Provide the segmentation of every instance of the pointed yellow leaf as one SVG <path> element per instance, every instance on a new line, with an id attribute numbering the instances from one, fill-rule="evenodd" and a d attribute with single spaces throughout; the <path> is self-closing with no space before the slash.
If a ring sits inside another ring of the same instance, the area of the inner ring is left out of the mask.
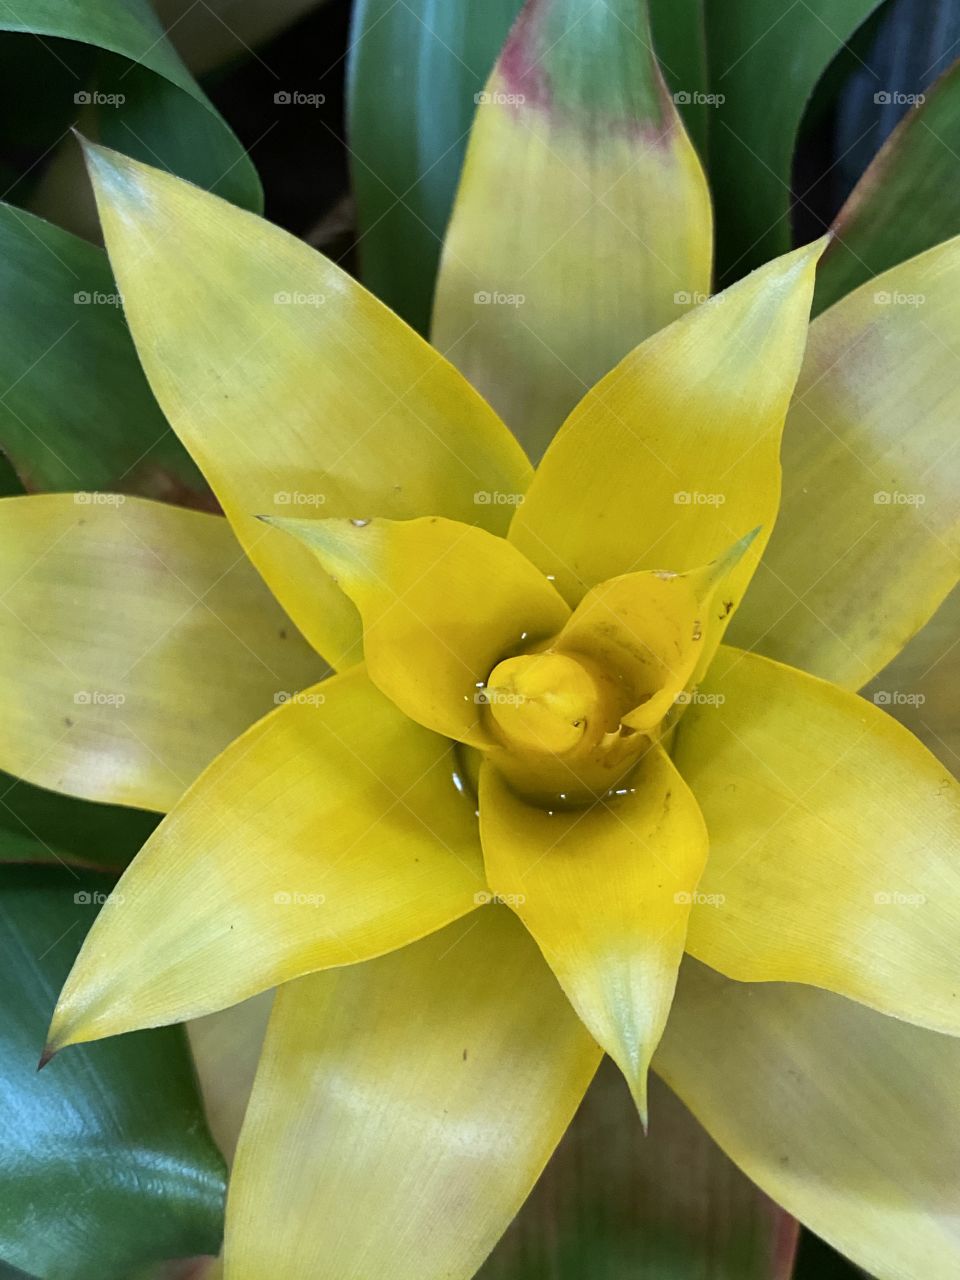
<path id="1" fill-rule="evenodd" d="M 336 666 L 360 659 L 360 631 L 356 612 L 308 554 L 253 518 L 258 514 L 322 513 L 341 517 L 445 515 L 504 531 L 511 508 L 496 497 L 524 492 L 530 471 L 519 447 L 493 413 L 456 370 L 344 272 L 298 239 L 190 184 L 110 150 L 90 145 L 87 152 L 105 239 L 138 353 L 160 407 L 209 480 L 246 551 L 309 640 Z"/>
<path id="2" fill-rule="evenodd" d="M 407 716 L 447 736 L 480 744 L 486 741 L 480 688 L 498 661 L 524 644 L 531 645 L 559 630 L 570 612 L 552 584 L 508 542 L 476 527 L 437 517 L 427 517 L 413 521 L 283 520 L 274 522 L 309 547 L 359 610 L 364 626 L 364 653 L 370 678 Z"/>
<path id="3" fill-rule="evenodd" d="M 5 659 L 0 667 L 0 767 L 38 785 L 93 800 L 167 811 L 215 756 L 280 698 L 319 679 L 325 669 L 253 572 L 226 521 L 219 517 L 121 495 L 80 493 L 7 498 L 0 501 L 0 637 Z"/>
<path id="4" fill-rule="evenodd" d="M 704 698 L 690 707 L 679 729 L 673 757 L 702 808 L 710 834 L 710 858 L 701 886 L 705 898 L 692 912 L 687 947 L 693 955 L 734 978 L 749 981 L 787 980 L 817 985 L 854 998 L 883 1012 L 942 1031 L 960 1035 L 960 985 L 957 978 L 957 939 L 960 934 L 960 786 L 915 737 L 877 707 L 850 692 L 760 656 L 723 647 L 703 685 Z"/>
<path id="5" fill-rule="evenodd" d="M 329 966 L 354 963 L 413 941 L 472 910 L 484 885 L 474 804 L 454 787 L 451 745 L 403 717 L 358 668 L 307 690 L 252 727 L 213 763 L 143 847 L 90 931 L 58 1003 L 49 1039 L 53 1048 L 140 1028 L 201 1016 L 300 975 Z"/>
<path id="6" fill-rule="evenodd" d="M 960 1235 L 957 1230 L 956 1172 L 960 1164 L 960 1110 L 955 1083 L 960 1072 L 960 1039 L 940 1035 L 881 1015 L 831 994 L 796 984 L 740 984 L 688 959 L 682 967 L 674 1009 L 653 1065 L 725 1151 L 773 1199 L 879 1280 L 954 1280 L 960 1272 Z"/>
<path id="7" fill-rule="evenodd" d="M 525 1198 L 571 1119 L 601 1056 L 521 926 L 502 907 L 493 906 L 393 955 L 288 984 L 279 992 L 234 1169 L 227 1210 L 226 1280 L 343 1280 L 354 1277 L 400 1280 L 470 1280 Z"/>
<path id="8" fill-rule="evenodd" d="M 510 539 L 556 583 L 569 602 L 576 603 L 590 587 L 618 575 L 645 569 L 685 571 L 710 562 L 748 530 L 761 526 L 760 534 L 731 576 L 730 586 L 739 599 L 769 536 L 779 503 L 781 429 L 803 352 L 815 267 L 825 240 L 773 261 L 644 342 L 583 398 L 558 433 L 510 527 Z"/>
<path id="9" fill-rule="evenodd" d="M 493 762 L 483 762 L 480 786 L 481 835 L 490 890 L 514 909 L 529 929 L 587 1028 L 623 1070 L 645 1122 L 647 1070 L 669 1012 L 693 897 L 707 854 L 707 835 L 696 802 L 667 756 L 658 748 L 651 748 L 618 793 L 585 809 L 544 809 L 525 802 L 503 781 Z"/>
<path id="10" fill-rule="evenodd" d="M 955 238 L 889 270 L 850 294 L 814 321 L 783 441 L 784 492 L 777 526 L 732 632 L 735 642 L 853 689 L 865 685 L 927 621 L 960 578 L 960 451 L 957 447 L 960 383 L 955 373 L 960 348 L 960 240 Z"/>
<path id="11" fill-rule="evenodd" d="M 555 432 L 586 391 L 638 343 L 678 317 L 710 291 L 713 221 L 706 179 L 658 68 L 644 2 L 621 0 L 586 6 L 579 0 L 528 0 L 480 99 L 452 221 L 446 234 L 433 322 L 433 339 L 489 400 L 535 458 L 540 457 Z"/>

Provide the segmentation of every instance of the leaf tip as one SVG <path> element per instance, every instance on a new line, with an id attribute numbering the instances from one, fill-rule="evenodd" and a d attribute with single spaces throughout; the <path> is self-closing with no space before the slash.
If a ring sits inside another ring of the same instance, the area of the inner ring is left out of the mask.
<path id="1" fill-rule="evenodd" d="M 46 1066 L 59 1051 L 59 1047 L 49 1041 L 44 1047 L 38 1061 L 37 1068 L 38 1074 Z"/>

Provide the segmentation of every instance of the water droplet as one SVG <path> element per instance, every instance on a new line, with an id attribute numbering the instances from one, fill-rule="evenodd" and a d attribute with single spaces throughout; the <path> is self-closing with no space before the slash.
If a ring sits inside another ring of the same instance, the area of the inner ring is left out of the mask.
<path id="1" fill-rule="evenodd" d="M 464 782 L 458 772 L 455 769 L 452 773 L 452 780 L 455 787 L 460 794 L 465 794 L 466 790 Z"/>
<path id="2" fill-rule="evenodd" d="M 546 574 L 545 576 L 548 581 L 552 582 L 556 581 L 556 575 L 552 574 Z"/>
<path id="3" fill-rule="evenodd" d="M 668 571 L 654 571 L 654 577 L 663 580 L 671 580 L 676 578 L 680 575 L 676 572 Z"/>
<path id="4" fill-rule="evenodd" d="M 371 522 L 369 518 L 354 518 L 350 520 L 351 525 L 358 528 L 366 527 Z"/>

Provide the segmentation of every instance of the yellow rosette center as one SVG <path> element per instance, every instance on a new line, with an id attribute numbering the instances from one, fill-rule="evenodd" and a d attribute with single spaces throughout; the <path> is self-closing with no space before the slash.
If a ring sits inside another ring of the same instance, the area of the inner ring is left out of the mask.
<path id="1" fill-rule="evenodd" d="M 583 739 L 589 727 L 597 723 L 602 713 L 603 700 L 596 680 L 577 659 L 560 653 L 543 653 L 513 657 L 500 663 L 490 675 L 484 694 L 492 718 L 505 744 L 525 750 L 563 754 L 574 749 Z"/>

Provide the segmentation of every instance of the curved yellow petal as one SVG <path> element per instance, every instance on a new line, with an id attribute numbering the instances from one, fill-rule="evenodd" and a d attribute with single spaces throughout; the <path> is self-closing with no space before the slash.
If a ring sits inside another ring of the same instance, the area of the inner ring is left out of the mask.
<path id="1" fill-rule="evenodd" d="M 511 1221 L 570 1121 L 598 1064 L 600 1053 L 580 1024 L 531 941 L 507 910 L 493 905 L 427 939 L 369 963 L 310 977 L 280 990 L 235 1164 L 227 1209 L 226 1280 L 344 1280 L 347 1276 L 397 1280 L 469 1280 Z"/>
<path id="2" fill-rule="evenodd" d="M 674 1009 L 653 1065 L 732 1159 L 772 1198 L 879 1280 L 954 1280 L 960 1272 L 960 1235 L 957 1230 L 956 1172 L 960 1164 L 960 1109 L 955 1082 L 960 1074 L 960 1041 L 888 1018 L 828 993 L 795 984 L 741 985 L 689 960 L 683 964 Z"/>
<path id="3" fill-rule="evenodd" d="M 709 665 L 737 603 L 725 590 L 730 575 L 750 546 L 758 530 L 742 538 L 727 553 L 709 565 L 681 574 L 658 571 L 644 571 L 612 578 L 591 589 L 581 601 L 551 648 L 588 655 L 608 671 L 617 673 L 633 707 L 623 717 L 623 724 L 646 733 L 656 728 L 676 705 L 684 706 L 693 695 L 686 691 Z"/>
<path id="4" fill-rule="evenodd" d="M 511 526 L 509 537 L 544 572 L 552 574 L 568 602 L 575 603 L 591 586 L 617 575 L 644 569 L 683 571 L 710 562 L 750 529 L 762 527 L 758 537 L 730 578 L 737 596 L 749 580 L 771 530 L 779 502 L 781 429 L 803 352 L 816 263 L 825 244 L 823 240 L 771 262 L 644 342 L 583 398 L 554 439 Z"/>
<path id="5" fill-rule="evenodd" d="M 0 640 L 5 658 L 0 668 L 0 768 L 36 784 L 87 799 L 165 811 L 173 806 L 193 780 L 226 745 L 288 693 L 316 682 L 325 669 L 250 568 L 227 522 L 220 517 L 120 495 L 80 493 L 7 498 L 0 501 Z"/>
<path id="6" fill-rule="evenodd" d="M 363 624 L 364 655 L 371 680 L 412 719 L 450 737 L 478 743 L 485 741 L 479 689 L 498 661 L 527 640 L 530 644 L 559 630 L 570 612 L 552 584 L 508 542 L 479 528 L 434 516 L 409 521 L 371 520 L 282 520 L 274 522 L 309 547 L 359 610 Z"/>
<path id="7" fill-rule="evenodd" d="M 314 970 L 364 960 L 415 940 L 473 909 L 484 882 L 474 804 L 454 787 L 451 744 L 405 719 L 358 668 L 302 693 L 253 726 L 215 761 L 156 831 L 119 882 L 113 901 L 102 910 L 63 989 L 49 1037 L 52 1049 L 134 1029 L 197 1017 Z"/>
<path id="8" fill-rule="evenodd" d="M 667 756 L 658 748 L 650 748 L 620 793 L 585 809 L 548 811 L 525 802 L 508 787 L 492 762 L 483 762 L 480 785 L 480 822 L 485 864 L 491 891 L 515 910 L 532 934 L 584 1024 L 624 1072 L 645 1123 L 647 1070 L 670 1009 L 693 896 L 707 856 L 706 830 L 696 802 Z"/>
<path id="9" fill-rule="evenodd" d="M 786 980 L 813 984 L 850 996 L 883 1012 L 942 1031 L 960 1035 L 960 985 L 957 980 L 957 939 L 960 934 L 960 786 L 911 733 L 856 694 L 756 655 L 723 648 L 702 687 L 704 698 L 689 708 L 674 745 L 674 760 L 701 805 L 710 835 L 710 859 L 702 881 L 703 901 L 692 911 L 687 946 L 693 955 L 732 977 L 748 981 Z"/>
<path id="10" fill-rule="evenodd" d="M 734 642 L 848 687 L 860 688 L 890 660 L 933 613 L 960 577 L 960 453 L 956 446 L 960 385 L 954 370 L 960 354 L 960 238 L 952 239 L 884 273 L 844 298 L 814 321 L 783 440 L 784 490 L 775 531 L 731 633 Z"/>
<path id="11" fill-rule="evenodd" d="M 583 394 L 643 339 L 671 322 L 710 292 L 713 217 L 705 176 L 658 68 L 644 2 L 616 0 L 585 7 L 580 0 L 528 0 L 480 99 L 453 216 L 445 238 L 433 320 L 433 339 L 500 413 L 532 455 L 537 458 Z"/>
<path id="12" fill-rule="evenodd" d="M 103 148 L 88 145 L 87 153 L 107 247 L 142 364 L 163 412 L 207 477 L 249 555 L 308 639 L 335 665 L 360 660 L 359 623 L 354 610 L 307 553 L 253 519 L 256 514 L 314 512 L 343 517 L 445 515 L 505 531 L 512 495 L 523 493 L 530 471 L 519 447 L 493 413 L 456 370 L 339 268 L 293 236 L 175 177 Z"/>
<path id="13" fill-rule="evenodd" d="M 955 777 L 960 777 L 960 717 L 957 713 L 957 691 L 960 687 L 960 585 L 950 594 L 933 617 L 911 640 L 890 664 L 862 691 L 862 695 L 901 722 L 941 760 Z"/>

